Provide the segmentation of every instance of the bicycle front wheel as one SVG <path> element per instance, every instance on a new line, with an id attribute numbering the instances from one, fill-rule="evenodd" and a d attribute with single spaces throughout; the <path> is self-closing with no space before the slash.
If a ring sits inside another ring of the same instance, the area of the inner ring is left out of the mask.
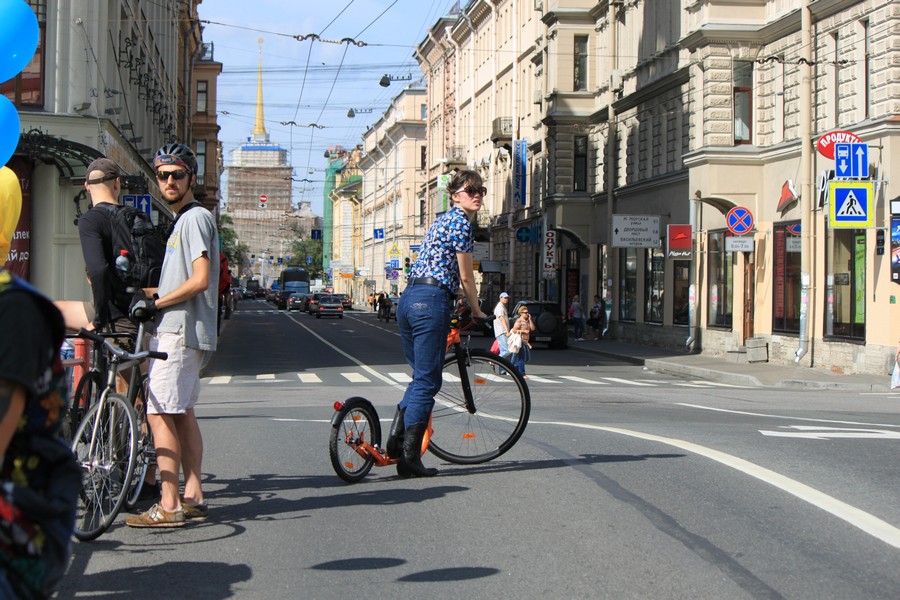
<path id="1" fill-rule="evenodd" d="M 82 375 L 77 384 L 68 410 L 65 416 L 62 427 L 62 435 L 69 445 L 74 440 L 74 436 L 86 412 L 96 404 L 105 386 L 99 371 L 89 370 Z"/>
<path id="2" fill-rule="evenodd" d="M 74 534 L 80 541 L 94 540 L 110 526 L 124 503 L 134 470 L 137 456 L 138 430 L 134 410 L 124 397 L 118 394 L 109 394 L 85 414 L 71 447 L 82 472 L 82 488 L 79 494 Z"/>
<path id="3" fill-rule="evenodd" d="M 459 361 L 455 355 L 449 355 L 444 362 L 442 390 L 436 395 L 432 418 L 433 431 L 428 449 L 436 456 L 446 461 L 459 464 L 477 464 L 497 458 L 511 448 L 523 434 L 530 414 L 530 394 L 527 384 L 521 375 L 510 362 L 488 351 L 474 349 L 467 350 Z M 474 412 L 469 413 L 464 393 L 464 377 L 468 382 L 468 387 L 471 391 Z"/>

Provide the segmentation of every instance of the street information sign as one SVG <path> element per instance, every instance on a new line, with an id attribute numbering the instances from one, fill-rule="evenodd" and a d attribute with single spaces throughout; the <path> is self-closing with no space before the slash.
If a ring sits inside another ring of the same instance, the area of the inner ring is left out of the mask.
<path id="1" fill-rule="evenodd" d="M 725 239 L 725 246 L 726 252 L 750 252 L 754 251 L 755 241 L 753 237 L 749 236 L 727 236 Z"/>
<path id="2" fill-rule="evenodd" d="M 148 215 L 151 215 L 151 195 L 147 194 L 148 195 L 123 195 L 123 205 L 137 208 Z"/>
<path id="3" fill-rule="evenodd" d="M 868 145 L 864 143 L 840 143 L 835 145 L 835 173 L 837 178 L 868 178 L 869 174 Z"/>
<path id="4" fill-rule="evenodd" d="M 829 227 L 834 228 L 868 228 L 874 226 L 874 182 L 868 181 L 830 181 L 829 186 Z"/>
<path id="5" fill-rule="evenodd" d="M 660 246 L 660 217 L 656 215 L 613 215 L 613 226 L 612 247 L 635 247 L 654 248 Z"/>
<path id="6" fill-rule="evenodd" d="M 729 230 L 736 235 L 744 235 L 752 230 L 754 223 L 754 219 L 749 209 L 742 207 L 734 207 L 726 214 L 726 223 Z"/>

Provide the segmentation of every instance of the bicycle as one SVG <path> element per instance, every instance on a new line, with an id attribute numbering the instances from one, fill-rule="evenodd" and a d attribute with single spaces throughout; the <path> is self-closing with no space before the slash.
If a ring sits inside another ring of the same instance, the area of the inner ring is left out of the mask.
<path id="1" fill-rule="evenodd" d="M 109 527 L 127 501 L 135 504 L 147 469 L 155 457 L 149 427 L 139 423 L 134 404 L 139 394 L 145 399 L 144 387 L 145 377 L 137 366 L 149 358 L 166 360 L 168 354 L 140 349 L 144 326 L 140 322 L 134 352 L 128 352 L 111 344 L 109 336 L 82 329 L 77 336 L 93 341 L 108 357 L 105 385 L 97 400 L 83 416 L 72 439 L 72 450 L 82 470 L 82 487 L 77 508 L 74 536 L 83 542 L 95 539 Z M 117 392 L 117 372 L 129 368 L 133 369 L 127 397 Z M 145 411 L 146 401 L 139 403 L 139 410 Z"/>
<path id="2" fill-rule="evenodd" d="M 473 322 L 461 323 L 468 312 L 466 308 L 464 313 L 457 313 L 451 321 L 442 376 L 445 383 L 435 399 L 435 404 L 422 445 L 422 454 L 427 450 L 442 460 L 457 464 L 477 464 L 493 460 L 508 451 L 524 433 L 530 413 L 530 391 L 524 378 L 510 362 L 488 351 L 468 348 L 469 335 L 464 342 L 460 334 L 472 326 Z M 396 448 L 381 448 L 381 428 L 378 414 L 371 402 L 361 397 L 353 397 L 343 402 L 335 401 L 329 445 L 329 452 L 333 469 L 340 478 L 350 483 L 361 481 L 375 465 L 381 467 L 399 463 L 399 452 Z M 399 414 L 394 414 L 395 425 Z"/>

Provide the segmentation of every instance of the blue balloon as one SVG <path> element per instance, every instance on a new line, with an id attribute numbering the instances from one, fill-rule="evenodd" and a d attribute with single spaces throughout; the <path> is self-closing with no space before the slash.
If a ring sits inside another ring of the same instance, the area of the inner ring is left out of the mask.
<path id="1" fill-rule="evenodd" d="M 39 39 L 39 28 L 35 13 L 25 0 L 0 0 L 0 82 L 6 81 L 17 75 L 28 65 L 35 53 Z"/>
<path id="2" fill-rule="evenodd" d="M 16 150 L 20 136 L 20 121 L 18 113 L 14 105 L 9 99 L 0 94 L 0 166 L 5 165 Z"/>

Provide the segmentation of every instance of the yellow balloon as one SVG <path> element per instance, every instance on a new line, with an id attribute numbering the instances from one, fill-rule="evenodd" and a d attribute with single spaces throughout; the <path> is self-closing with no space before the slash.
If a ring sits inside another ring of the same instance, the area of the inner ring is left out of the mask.
<path id="1" fill-rule="evenodd" d="M 5 262 L 10 250 L 11 241 L 16 229 L 21 211 L 22 199 L 21 187 L 18 176 L 8 167 L 3 166 L 0 170 L 0 262 L 0 267 Z"/>

